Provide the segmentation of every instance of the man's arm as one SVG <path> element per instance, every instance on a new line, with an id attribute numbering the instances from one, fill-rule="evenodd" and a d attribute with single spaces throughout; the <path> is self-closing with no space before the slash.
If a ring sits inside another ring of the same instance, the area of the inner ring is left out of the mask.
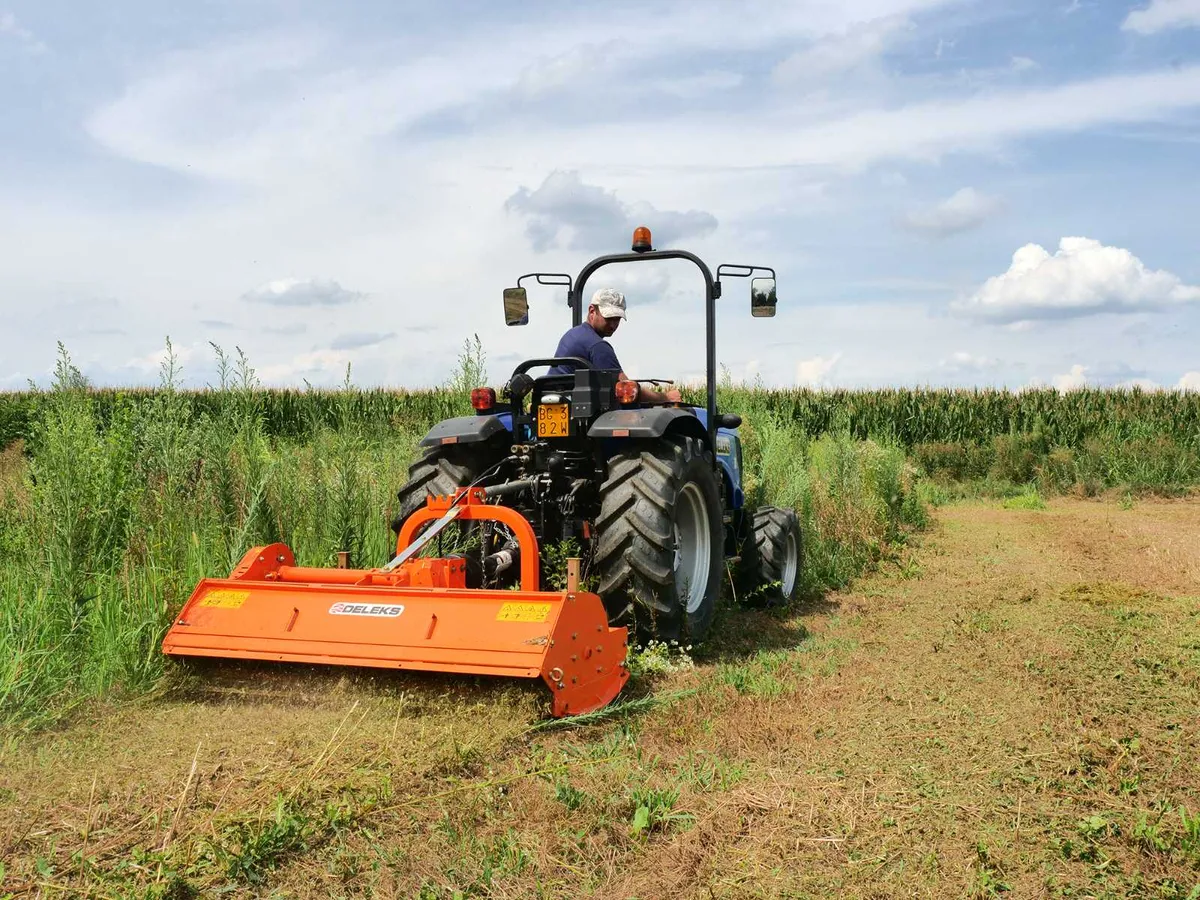
<path id="1" fill-rule="evenodd" d="M 621 366 L 611 345 L 602 340 L 593 348 L 592 361 L 597 368 L 610 369 L 615 369 L 619 371 L 618 381 L 632 381 L 621 368 Z M 679 391 L 673 389 L 664 393 L 649 388 L 639 384 L 638 402 L 654 404 L 681 402 L 681 395 Z"/>
<path id="2" fill-rule="evenodd" d="M 639 384 L 638 402 L 654 404 L 682 402 L 681 394 L 677 389 L 672 389 L 666 392 L 660 392 Z M 618 381 L 631 381 L 622 370 L 619 375 Z"/>

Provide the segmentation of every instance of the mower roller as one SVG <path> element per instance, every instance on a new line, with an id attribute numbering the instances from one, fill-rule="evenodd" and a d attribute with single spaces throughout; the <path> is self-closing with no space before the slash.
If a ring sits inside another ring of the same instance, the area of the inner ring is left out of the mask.
<path id="1" fill-rule="evenodd" d="M 625 665 L 627 628 L 611 626 L 599 595 L 579 589 L 577 567 L 571 566 L 565 591 L 539 591 L 538 539 L 528 520 L 514 509 L 489 503 L 484 488 L 462 488 L 450 496 L 433 496 L 406 520 L 397 538 L 396 556 L 385 566 L 373 569 L 296 567 L 291 549 L 281 543 L 250 549 L 227 579 L 202 579 L 165 636 L 162 650 L 168 655 L 252 659 L 534 678 L 540 677 L 551 690 L 553 716 L 584 714 L 608 704 L 620 691 L 630 675 Z M 492 521 L 506 527 L 520 544 L 520 590 L 468 589 L 465 558 L 422 558 L 415 554 L 445 526 L 452 521 Z"/>

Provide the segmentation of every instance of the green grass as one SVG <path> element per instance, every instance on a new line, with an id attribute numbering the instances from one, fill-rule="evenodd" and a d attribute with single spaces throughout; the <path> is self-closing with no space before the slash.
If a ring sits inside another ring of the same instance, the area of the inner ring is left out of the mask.
<path id="1" fill-rule="evenodd" d="M 396 487 L 402 483 L 419 432 L 405 428 L 369 433 L 317 424 L 304 442 L 267 438 L 252 395 L 242 394 L 239 415 L 196 420 L 168 381 L 150 404 L 120 406 L 106 424 L 98 418 L 94 398 L 78 385 L 78 376 L 64 353 L 55 384 L 30 435 L 31 460 L 21 482 L 0 499 L 0 719 L 34 725 L 55 719 L 80 699 L 114 692 L 137 693 L 150 689 L 165 672 L 159 644 L 167 626 L 200 577 L 226 574 L 251 546 L 281 540 L 291 545 L 301 564 L 332 565 L 339 550 L 349 550 L 354 564 L 379 565 L 390 552 L 388 523 Z"/>
<path id="2" fill-rule="evenodd" d="M 1008 509 L 1031 510 L 1043 510 L 1047 507 L 1045 501 L 1039 492 L 1033 486 L 1029 486 L 1023 493 L 1005 499 L 1002 504 L 1003 508 Z"/>

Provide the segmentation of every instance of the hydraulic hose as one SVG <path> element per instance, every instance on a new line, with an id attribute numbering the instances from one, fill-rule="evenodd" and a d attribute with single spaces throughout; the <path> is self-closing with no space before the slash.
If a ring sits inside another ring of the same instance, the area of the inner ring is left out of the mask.
<path id="1" fill-rule="evenodd" d="M 485 495 L 489 498 L 509 496 L 523 492 L 524 490 L 533 488 L 540 481 L 540 475 L 531 477 L 484 488 Z"/>

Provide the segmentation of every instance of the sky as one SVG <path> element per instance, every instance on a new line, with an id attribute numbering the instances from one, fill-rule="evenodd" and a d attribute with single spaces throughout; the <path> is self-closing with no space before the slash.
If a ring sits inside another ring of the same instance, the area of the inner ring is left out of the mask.
<path id="1" fill-rule="evenodd" d="M 1200 0 L 770 0 L 581 0 L 487 0 L 320 2 L 313 0 L 108 1 L 0 0 L 0 391 L 48 383 L 60 342 L 94 384 L 157 384 L 168 337 L 188 388 L 216 383 L 215 349 L 243 350 L 263 384 L 301 386 L 354 384 L 419 387 L 447 382 L 465 340 L 478 335 L 497 386 L 522 359 L 549 355 L 570 321 L 562 288 L 530 286 L 530 325 L 505 327 L 501 292 L 529 271 L 576 273 L 594 255 L 628 250 L 634 226 L 651 227 L 656 247 L 690 249 L 708 262 L 773 266 L 777 275 L 778 315 L 752 319 L 746 279 L 726 279 L 717 314 L 718 360 L 735 381 L 823 387 L 1114 385 L 1200 389 Z M 703 286 L 697 270 L 675 260 L 602 269 L 585 290 L 614 285 L 628 295 L 628 318 L 611 340 L 629 376 L 694 381 L 704 376 Z"/>

